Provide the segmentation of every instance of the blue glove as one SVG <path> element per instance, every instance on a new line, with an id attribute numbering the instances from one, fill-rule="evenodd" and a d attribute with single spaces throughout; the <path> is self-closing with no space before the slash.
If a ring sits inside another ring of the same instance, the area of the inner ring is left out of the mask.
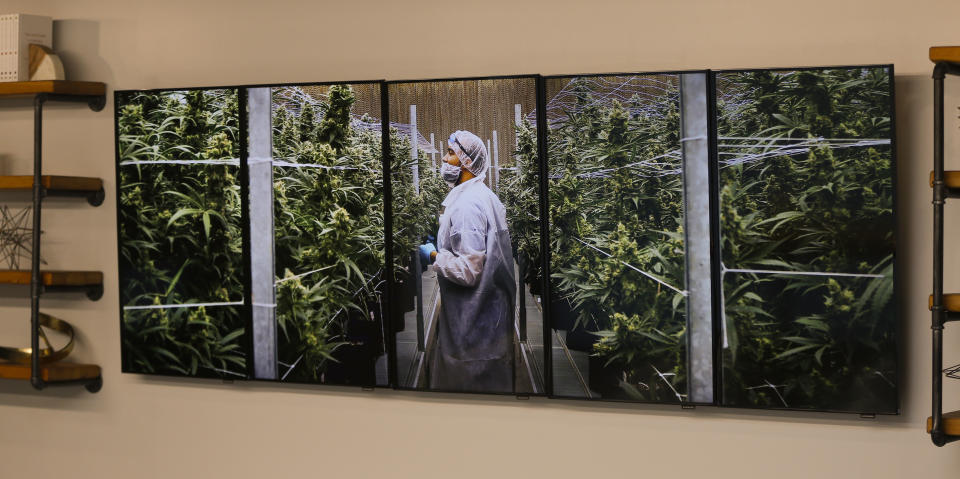
<path id="1" fill-rule="evenodd" d="M 421 259 L 421 264 L 425 266 L 432 263 L 431 253 L 438 251 L 432 243 L 426 243 L 419 246 L 419 250 Z"/>

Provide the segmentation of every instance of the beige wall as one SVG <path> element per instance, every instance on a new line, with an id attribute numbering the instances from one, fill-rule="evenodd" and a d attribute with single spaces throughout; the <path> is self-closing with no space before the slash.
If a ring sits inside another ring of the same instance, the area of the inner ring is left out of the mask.
<path id="1" fill-rule="evenodd" d="M 624 405 L 381 391 L 161 379 L 121 374 L 117 292 L 112 106 L 97 114 L 75 107 L 52 106 L 47 112 L 46 172 L 100 176 L 107 181 L 108 203 L 96 209 L 73 202 L 52 202 L 45 211 L 44 255 L 52 268 L 101 268 L 106 274 L 106 296 L 96 303 L 65 296 L 44 300 L 44 309 L 72 321 L 82 331 L 76 357 L 103 365 L 106 386 L 95 396 L 77 388 L 33 392 L 27 384 L 0 382 L 0 479 L 40 473 L 37 477 L 328 477 L 792 477 L 954 478 L 960 470 L 960 444 L 935 449 L 922 429 L 929 407 L 929 316 L 924 306 L 930 283 L 930 193 L 926 185 L 931 153 L 931 85 L 927 46 L 960 43 L 960 1 L 817 0 L 786 2 L 768 0 L 643 2 L 532 0 L 489 0 L 462 5 L 442 0 L 305 2 L 285 1 L 163 1 L 3 0 L 0 11 L 47 14 L 57 19 L 57 39 L 71 79 L 104 81 L 113 89 L 369 79 L 400 79 L 483 75 L 886 63 L 896 63 L 900 230 L 903 416 L 867 420 L 853 416 Z M 28 102 L 13 102 L 0 109 L 0 174 L 29 174 L 31 113 Z M 0 337 L 5 344 L 26 340 L 27 302 L 6 289 L 0 297 Z M 957 112 L 960 94 L 948 100 L 949 151 L 960 152 Z M 948 334 L 947 365 L 960 362 L 960 336 L 955 325 Z M 960 239 L 960 211 L 948 206 L 951 237 Z M 952 383 L 947 409 L 960 407 L 960 387 Z M 948 273 L 947 288 L 960 286 L 960 273 Z M 960 79 L 949 85 L 960 92 Z"/>

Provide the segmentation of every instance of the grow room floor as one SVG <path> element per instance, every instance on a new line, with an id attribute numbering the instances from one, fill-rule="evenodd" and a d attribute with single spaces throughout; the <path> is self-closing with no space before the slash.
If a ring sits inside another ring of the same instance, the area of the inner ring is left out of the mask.
<path id="1" fill-rule="evenodd" d="M 529 294 L 525 288 L 523 305 L 527 318 L 527 341 L 519 342 L 520 330 L 516 328 L 515 339 L 518 346 L 516 352 L 516 390 L 518 394 L 528 393 L 543 394 L 543 325 L 542 314 L 538 306 L 536 298 Z M 405 314 L 405 323 L 404 330 L 396 334 L 397 347 L 398 379 L 402 388 L 420 388 L 425 386 L 425 358 L 417 352 L 417 314 L 415 310 Z M 432 347 L 434 335 L 434 323 L 439 314 L 439 292 L 435 271 L 429 270 L 422 275 L 424 331 L 425 329 L 427 356 Z"/>

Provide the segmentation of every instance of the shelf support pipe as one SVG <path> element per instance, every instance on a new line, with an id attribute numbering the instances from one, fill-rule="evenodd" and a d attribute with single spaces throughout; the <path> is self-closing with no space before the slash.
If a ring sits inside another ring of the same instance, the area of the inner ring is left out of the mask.
<path id="1" fill-rule="evenodd" d="M 960 436 L 950 436 L 944 431 L 942 417 L 942 384 L 943 326 L 949 319 L 943 301 L 943 261 L 944 207 L 947 191 L 944 180 L 944 81 L 947 74 L 960 76 L 960 66 L 950 63 L 942 62 L 936 64 L 933 70 L 934 90 L 934 171 L 933 194 L 934 217 L 933 271 L 933 298 L 931 310 L 932 348 L 932 391 L 931 438 L 933 443 L 938 446 L 960 440 Z"/>
<path id="2" fill-rule="evenodd" d="M 271 102 L 270 88 L 247 88 L 249 151 L 247 161 L 249 180 L 250 254 L 252 330 L 253 352 L 253 373 L 256 379 L 278 379 L 274 252 L 273 183 L 272 149 Z"/>
<path id="3" fill-rule="evenodd" d="M 30 285 L 31 289 L 31 385 L 38 390 L 45 388 L 45 383 L 40 376 L 39 355 L 39 299 L 42 292 L 42 284 L 40 270 L 41 203 L 44 192 L 41 181 L 42 173 L 42 108 L 48 97 L 44 94 L 38 94 L 34 99 L 34 161 L 33 170 L 34 174 L 32 194 L 33 219 L 32 228 L 31 275 Z"/>
<path id="4" fill-rule="evenodd" d="M 945 65 L 939 62 L 934 68 L 933 74 L 934 86 L 934 146 L 933 220 L 934 226 L 933 257 L 933 298 L 931 311 L 932 347 L 932 412 L 931 439 L 936 446 L 946 445 L 946 436 L 943 430 L 942 419 L 942 340 L 944 309 L 942 298 L 943 294 L 943 226 L 944 192 L 944 82 L 946 71 Z"/>
<path id="5" fill-rule="evenodd" d="M 526 343 L 528 337 L 527 328 L 526 301 L 526 289 L 524 279 L 526 278 L 527 268 L 526 260 L 522 255 L 518 254 L 518 262 L 519 272 L 517 280 L 518 286 L 518 318 L 519 340 Z M 514 150 L 515 152 L 519 143 L 517 132 L 522 124 L 521 108 L 521 104 L 514 104 L 514 111 L 515 122 L 514 137 L 515 139 Z M 517 182 L 522 174 L 519 164 L 518 159 L 514 156 L 514 174 Z"/>
<path id="6" fill-rule="evenodd" d="M 68 95 L 41 93 L 34 96 L 34 170 L 32 192 L 33 219 L 32 223 L 31 278 L 30 282 L 31 296 L 31 365 L 30 381 L 32 386 L 40 391 L 48 385 L 40 376 L 39 347 L 40 329 L 39 316 L 39 299 L 44 290 L 40 269 L 41 205 L 48 191 L 42 185 L 42 110 L 46 101 L 85 102 L 92 111 L 100 111 L 104 108 L 106 101 L 105 95 Z M 90 392 L 97 392 L 102 384 L 102 376 L 93 379 L 77 381 L 86 385 Z M 93 300 L 99 299 L 99 294 L 87 294 Z M 100 202 L 90 201 L 96 207 Z"/>
<path id="7" fill-rule="evenodd" d="M 696 403 L 712 403 L 714 399 L 713 362 L 713 329 L 711 283 L 710 227 L 708 111 L 708 82 L 706 73 L 680 74 L 680 90 L 682 167 L 686 258 L 686 287 L 688 291 L 687 304 L 689 384 L 688 401 Z"/>

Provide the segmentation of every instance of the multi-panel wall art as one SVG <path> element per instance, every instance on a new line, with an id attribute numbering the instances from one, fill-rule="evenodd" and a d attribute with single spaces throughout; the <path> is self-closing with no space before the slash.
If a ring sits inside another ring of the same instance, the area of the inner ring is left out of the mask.
<path id="1" fill-rule="evenodd" d="M 893 77 L 891 65 L 786 70 L 706 71 L 304 84 L 177 90 L 116 92 L 121 319 L 124 372 L 440 391 L 736 407 L 898 413 L 894 260 L 894 196 Z"/>

